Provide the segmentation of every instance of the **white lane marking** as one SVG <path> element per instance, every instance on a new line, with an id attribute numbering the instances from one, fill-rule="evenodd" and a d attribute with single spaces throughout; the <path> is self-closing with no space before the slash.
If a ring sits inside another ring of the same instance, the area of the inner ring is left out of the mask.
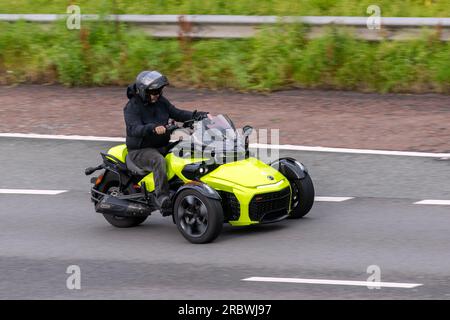
<path id="1" fill-rule="evenodd" d="M 257 144 L 250 144 L 250 147 L 260 148 L 279 149 L 285 150 L 306 151 L 322 152 L 341 153 L 359 154 L 380 155 L 403 156 L 418 157 L 422 157 L 441 158 L 450 157 L 450 153 L 434 153 L 418 152 L 396 151 L 382 150 L 360 149 L 337 148 L 314 146 L 287 145 L 279 145 Z"/>
<path id="2" fill-rule="evenodd" d="M 354 199 L 354 197 L 333 197 L 317 196 L 316 198 L 315 196 L 315 201 L 322 202 L 341 202 L 349 200 Z"/>
<path id="3" fill-rule="evenodd" d="M 424 200 L 416 202 L 413 204 L 428 205 L 450 205 L 450 200 Z"/>
<path id="4" fill-rule="evenodd" d="M 42 195 L 56 195 L 67 192 L 67 190 L 40 190 L 22 189 L 0 189 L 0 194 L 23 194 Z"/>
<path id="5" fill-rule="evenodd" d="M 352 286 L 378 287 L 403 288 L 413 288 L 424 285 L 423 284 L 413 283 L 405 283 L 383 282 L 359 281 L 333 280 L 317 279 L 288 278 L 261 277 L 249 277 L 251 278 L 242 279 L 242 281 L 268 282 L 289 283 L 315 284 L 341 285 Z"/>
<path id="6" fill-rule="evenodd" d="M 354 154 L 382 155 L 403 156 L 436 158 L 450 158 L 450 153 L 436 153 L 418 152 L 396 151 L 382 150 L 360 149 L 338 148 L 315 146 L 287 145 L 263 144 L 250 144 L 250 147 L 255 148 L 282 149 L 281 150 L 307 151 L 318 152 L 343 153 Z M 55 135 L 35 134 L 13 133 L 0 133 L 0 137 L 21 138 L 30 138 L 51 139 L 74 140 L 97 141 L 125 142 L 125 138 L 121 137 L 108 137 L 90 136 L 68 135 Z"/>
<path id="7" fill-rule="evenodd" d="M 0 137 L 15 138 L 27 138 L 42 139 L 73 140 L 96 141 L 102 141 L 121 142 L 125 142 L 125 138 L 121 137 L 106 137 L 90 136 L 68 135 L 58 135 L 36 134 L 13 133 L 0 133 Z"/>

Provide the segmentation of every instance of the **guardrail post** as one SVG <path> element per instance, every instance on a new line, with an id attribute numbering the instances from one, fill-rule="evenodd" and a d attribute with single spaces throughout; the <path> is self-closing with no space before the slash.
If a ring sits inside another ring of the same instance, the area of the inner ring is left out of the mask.
<path id="1" fill-rule="evenodd" d="M 191 34 L 193 27 L 191 22 L 187 20 L 183 14 L 178 17 L 178 23 L 179 27 L 178 32 L 178 37 L 180 48 L 183 53 L 183 64 L 187 66 L 187 70 L 189 70 L 192 63 L 192 57 L 191 38 Z"/>

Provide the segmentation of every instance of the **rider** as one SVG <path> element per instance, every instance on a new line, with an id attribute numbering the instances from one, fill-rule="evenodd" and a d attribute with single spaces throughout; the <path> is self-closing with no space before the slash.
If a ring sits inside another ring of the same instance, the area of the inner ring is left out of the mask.
<path id="1" fill-rule="evenodd" d="M 167 180 L 165 159 L 163 155 L 165 147 L 169 144 L 170 135 L 166 130 L 169 118 L 182 122 L 193 119 L 197 121 L 207 117 L 208 112 L 187 111 L 178 109 L 173 105 L 162 94 L 163 88 L 169 84 L 167 77 L 156 71 L 143 71 L 137 77 L 135 83 L 128 86 L 127 91 L 128 102 L 124 109 L 124 115 L 126 126 L 126 143 L 128 150 L 128 155 L 133 163 L 145 171 L 153 173 L 155 185 L 155 194 L 159 205 L 162 210 L 163 215 L 170 214 L 172 206 L 172 204 L 169 194 L 169 185 Z"/>

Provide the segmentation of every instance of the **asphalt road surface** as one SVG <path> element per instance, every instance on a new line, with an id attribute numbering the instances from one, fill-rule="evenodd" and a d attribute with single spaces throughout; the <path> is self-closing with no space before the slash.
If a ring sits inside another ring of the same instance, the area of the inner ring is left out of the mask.
<path id="1" fill-rule="evenodd" d="M 153 215 L 141 226 L 129 229 L 117 229 L 109 225 L 103 217 L 95 212 L 89 197 L 90 179 L 84 175 L 84 168 L 100 163 L 100 152 L 117 143 L 32 139 L 0 138 L 1 189 L 35 189 L 68 190 L 59 195 L 0 194 L 0 299 L 285 299 L 450 299 L 450 206 L 414 204 L 425 199 L 450 200 L 450 161 L 428 158 L 287 151 L 280 153 L 297 158 L 307 166 L 314 181 L 317 195 L 323 197 L 353 197 L 343 202 L 317 201 L 309 215 L 301 220 L 286 220 L 276 224 L 253 227 L 235 228 L 225 226 L 223 232 L 215 242 L 207 245 L 193 245 L 186 241 L 169 218 Z M 379 268 L 381 282 L 420 284 L 411 288 L 385 287 L 374 289 L 363 286 L 332 284 L 333 280 L 352 281 L 366 281 L 373 274 L 366 271 L 370 265 Z M 329 280 L 328 284 L 242 281 L 250 277 L 261 277 Z M 65 284 L 69 276 L 66 272 L 70 265 L 80 266 L 81 274 L 81 289 L 69 290 Z"/>

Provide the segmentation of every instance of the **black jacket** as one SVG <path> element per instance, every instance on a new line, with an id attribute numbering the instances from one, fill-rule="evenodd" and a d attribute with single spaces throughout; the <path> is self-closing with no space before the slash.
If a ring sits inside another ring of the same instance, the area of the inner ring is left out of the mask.
<path id="1" fill-rule="evenodd" d="M 160 148 L 166 146 L 169 142 L 170 138 L 169 134 L 158 135 L 152 131 L 155 127 L 168 124 L 169 118 L 182 122 L 192 119 L 193 112 L 178 109 L 168 101 L 162 94 L 156 103 L 144 103 L 142 99 L 134 92 L 133 86 L 129 86 L 127 92 L 129 100 L 124 109 L 124 115 L 126 126 L 126 143 L 128 150 L 132 150 L 146 148 L 150 147 L 155 148 Z"/>

